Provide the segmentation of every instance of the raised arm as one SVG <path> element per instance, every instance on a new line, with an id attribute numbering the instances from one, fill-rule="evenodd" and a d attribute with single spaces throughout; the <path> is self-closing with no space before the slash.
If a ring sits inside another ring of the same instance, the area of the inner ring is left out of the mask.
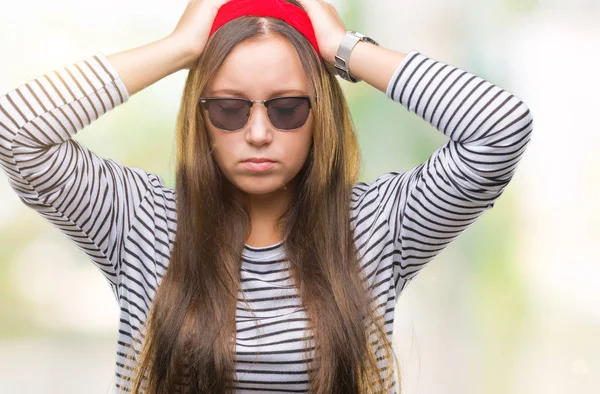
<path id="1" fill-rule="evenodd" d="M 381 175 L 370 185 L 362 182 L 354 186 L 352 204 L 352 221 L 359 243 L 359 248 L 367 251 L 365 267 L 371 284 L 383 283 L 390 266 L 379 267 L 393 257 L 392 271 L 398 296 L 408 281 L 487 210 L 491 208 L 511 179 L 529 141 L 533 127 L 532 114 L 523 101 L 498 86 L 459 68 L 431 59 L 415 50 L 405 54 L 361 41 L 352 50 L 348 63 L 351 74 L 385 93 L 391 99 L 400 103 L 450 138 L 448 142 L 433 153 L 427 161 L 404 173 L 392 172 Z M 323 57 L 329 66 L 334 67 L 339 46 L 348 30 L 333 5 L 322 1 L 299 0 L 310 16 Z"/>
<path id="2" fill-rule="evenodd" d="M 136 214 L 136 209 L 149 194 L 165 190 L 161 179 L 138 168 L 127 168 L 112 160 L 101 158 L 74 140 L 72 136 L 115 107 L 126 102 L 133 91 L 138 91 L 176 70 L 186 62 L 188 54 L 179 49 L 178 42 L 166 39 L 145 46 L 107 57 L 100 53 L 33 79 L 0 97 L 0 165 L 8 177 L 9 183 L 23 203 L 37 212 L 66 235 L 93 260 L 114 287 L 119 268 L 121 248 Z"/>
<path id="3" fill-rule="evenodd" d="M 447 143 L 435 151 L 427 161 L 406 172 L 389 172 L 378 177 L 368 188 L 377 191 L 380 212 L 386 219 L 396 262 L 393 268 L 397 294 L 401 291 L 409 280 L 493 205 L 503 192 L 514 174 L 517 166 L 530 140 L 533 127 L 532 115 L 526 104 L 514 95 L 495 85 L 462 69 L 434 60 L 416 51 L 396 55 L 386 49 L 366 44 L 354 56 L 353 62 L 358 71 L 351 70 L 365 81 L 380 84 L 382 75 L 388 75 L 389 79 L 385 89 L 387 96 L 419 116 L 451 139 Z M 401 58 L 390 74 L 391 64 Z M 363 184 L 359 189 L 367 190 Z"/>

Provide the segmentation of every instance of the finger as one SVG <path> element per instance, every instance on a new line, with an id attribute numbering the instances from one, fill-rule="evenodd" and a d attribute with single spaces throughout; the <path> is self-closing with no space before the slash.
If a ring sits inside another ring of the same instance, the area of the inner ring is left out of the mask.
<path id="1" fill-rule="evenodd" d="M 220 7 L 229 2 L 231 0 L 212 0 L 214 1 L 216 6 Z"/>
<path id="2" fill-rule="evenodd" d="M 319 2 L 319 0 L 298 0 L 298 1 L 302 6 L 306 8 L 307 7 L 312 7 L 314 4 L 315 3 Z"/>

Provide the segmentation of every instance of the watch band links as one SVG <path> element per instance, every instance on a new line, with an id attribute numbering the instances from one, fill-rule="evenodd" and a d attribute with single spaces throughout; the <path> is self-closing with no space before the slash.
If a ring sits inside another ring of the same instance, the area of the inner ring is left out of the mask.
<path id="1" fill-rule="evenodd" d="M 355 31 L 348 31 L 342 42 L 335 57 L 335 67 L 339 76 L 353 83 L 357 83 L 361 80 L 350 73 L 349 66 L 349 61 L 351 53 L 358 42 L 365 41 L 378 46 L 380 45 L 374 40 Z"/>

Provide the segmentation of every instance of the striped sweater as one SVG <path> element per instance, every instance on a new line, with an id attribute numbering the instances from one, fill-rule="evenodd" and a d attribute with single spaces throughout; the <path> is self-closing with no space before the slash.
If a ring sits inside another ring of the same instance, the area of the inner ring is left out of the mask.
<path id="1" fill-rule="evenodd" d="M 0 96 L 0 164 L 19 199 L 58 229 L 89 257 L 110 284 L 120 309 L 114 386 L 118 392 L 128 392 L 129 361 L 124 358 L 126 346 L 141 349 L 140 329 L 146 318 L 156 290 L 168 266 L 177 226 L 176 191 L 165 186 L 160 176 L 101 157 L 74 140 L 72 136 L 112 109 L 128 100 L 128 91 L 114 68 L 101 52 L 85 59 L 42 75 Z M 354 186 L 351 204 L 351 224 L 364 273 L 376 302 L 378 315 L 383 315 L 388 339 L 392 340 L 395 303 L 405 286 L 428 263 L 494 204 L 509 182 L 528 144 L 533 125 L 531 112 L 523 101 L 499 87 L 462 69 L 434 60 L 416 51 L 410 51 L 397 68 L 387 87 L 386 96 L 419 116 L 449 137 L 449 141 L 434 152 L 427 161 L 407 171 L 383 173 L 371 183 L 359 182 Z M 252 311 L 241 300 L 237 307 L 236 362 L 236 393 L 300 393 L 308 391 L 307 367 L 302 360 L 302 340 L 311 337 L 306 328 L 307 315 L 289 278 L 284 242 L 259 248 L 245 245 L 242 256 L 240 300 L 247 298 Z"/>

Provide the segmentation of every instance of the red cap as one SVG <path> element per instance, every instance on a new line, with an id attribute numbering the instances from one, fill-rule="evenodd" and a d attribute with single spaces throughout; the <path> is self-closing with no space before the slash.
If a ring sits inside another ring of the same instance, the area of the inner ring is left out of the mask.
<path id="1" fill-rule="evenodd" d="M 221 26 L 234 19 L 245 16 L 261 16 L 272 17 L 283 20 L 304 35 L 312 45 L 320 57 L 320 52 L 312 23 L 308 15 L 303 9 L 284 0 L 231 0 L 220 7 L 212 26 L 209 37 L 213 35 Z"/>

